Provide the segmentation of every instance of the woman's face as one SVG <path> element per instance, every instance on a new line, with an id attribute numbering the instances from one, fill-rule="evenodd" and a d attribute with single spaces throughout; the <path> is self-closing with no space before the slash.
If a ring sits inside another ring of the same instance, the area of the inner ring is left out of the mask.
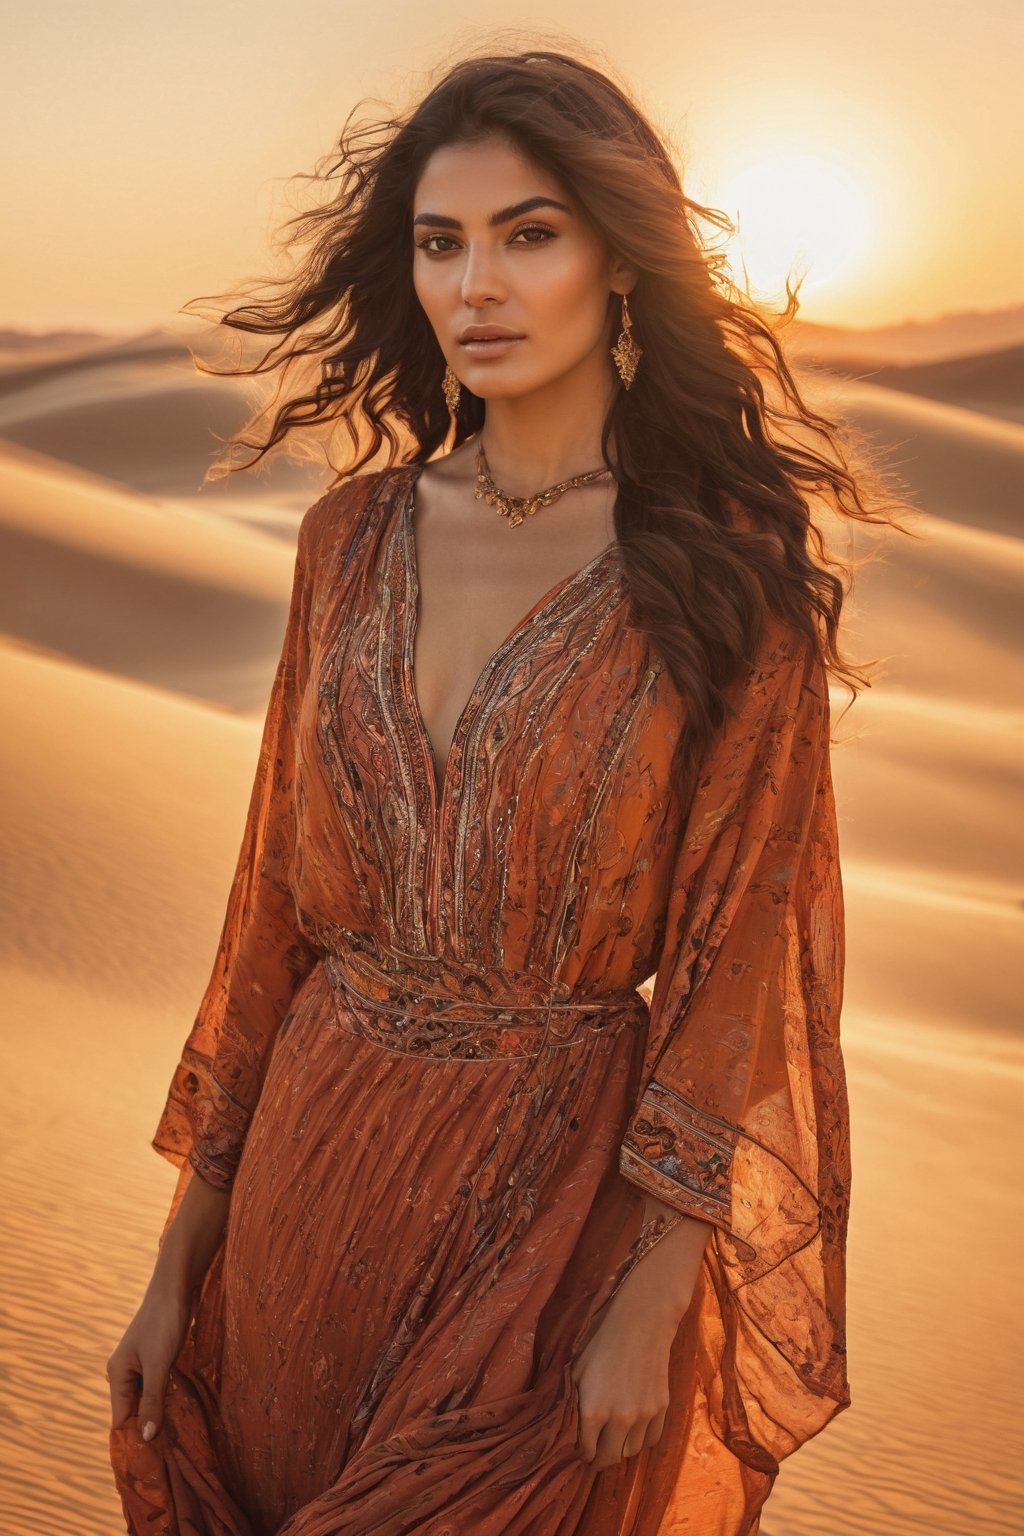
<path id="1" fill-rule="evenodd" d="M 494 139 L 482 143 L 445 145 L 432 153 L 415 190 L 413 212 L 413 273 L 415 290 L 451 369 L 473 393 L 484 399 L 521 396 L 555 382 L 582 365 L 615 367 L 609 353 L 609 294 L 631 288 L 632 271 L 613 257 L 560 181 L 503 141 Z M 460 339 L 466 326 L 498 326 L 520 339 L 504 344 L 466 344 Z"/>

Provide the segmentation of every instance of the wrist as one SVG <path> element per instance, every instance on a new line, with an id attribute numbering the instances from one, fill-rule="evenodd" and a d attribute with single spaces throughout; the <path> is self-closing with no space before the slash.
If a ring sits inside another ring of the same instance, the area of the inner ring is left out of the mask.
<path id="1" fill-rule="evenodd" d="M 645 1207 L 645 1219 L 622 1268 L 613 1296 L 626 1294 L 630 1309 L 638 1309 L 675 1330 L 690 1308 L 711 1227 L 708 1223 L 656 1201 L 649 1201 Z"/>
<path id="2" fill-rule="evenodd" d="M 693 1295 L 693 1286 L 689 1285 L 677 1275 L 666 1275 L 654 1272 L 652 1268 L 637 1264 L 620 1282 L 613 1296 L 613 1304 L 621 1313 L 642 1318 L 656 1330 L 674 1335 L 689 1309 Z"/>

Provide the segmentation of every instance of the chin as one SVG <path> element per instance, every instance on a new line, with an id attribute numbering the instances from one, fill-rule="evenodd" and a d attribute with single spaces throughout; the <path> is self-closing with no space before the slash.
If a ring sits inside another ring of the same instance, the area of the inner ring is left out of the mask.
<path id="1" fill-rule="evenodd" d="M 479 381 L 479 389 L 471 382 L 467 387 L 480 398 L 486 400 L 527 398 L 531 395 L 548 389 L 565 376 L 561 371 L 545 377 L 524 379 L 522 377 L 499 379 L 495 376 Z"/>

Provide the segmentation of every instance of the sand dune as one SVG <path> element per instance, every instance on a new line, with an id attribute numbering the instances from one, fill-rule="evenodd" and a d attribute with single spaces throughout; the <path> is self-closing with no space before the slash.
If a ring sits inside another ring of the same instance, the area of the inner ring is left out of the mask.
<path id="1" fill-rule="evenodd" d="M 90 350 L 109 347 L 113 339 L 102 333 L 85 329 L 52 330 L 41 332 L 30 332 L 7 326 L 0 328 L 0 372 L 29 365 L 36 360 L 55 360 L 82 356 Z"/>
<path id="2" fill-rule="evenodd" d="M 871 383 L 934 400 L 957 405 L 1019 423 L 1024 421 L 1024 346 L 1014 346 L 1000 351 L 942 360 L 936 363 L 900 366 L 886 366 L 855 358 L 835 358 L 830 361 L 831 371 L 856 377 L 863 376 Z"/>
<path id="3" fill-rule="evenodd" d="M 813 403 L 850 420 L 885 454 L 888 465 L 907 481 L 919 506 L 932 515 L 964 526 L 980 528 L 1018 538 L 1024 533 L 1022 507 L 1024 483 L 1024 427 L 962 406 L 919 398 L 867 382 L 807 374 L 807 396 Z"/>
<path id="4" fill-rule="evenodd" d="M 19 449 L 0 447 L 0 601 L 5 631 L 25 642 L 123 676 L 246 711 L 264 704 L 280 645 L 294 556 L 293 547 L 222 518 L 181 505 L 161 505 L 107 481 Z"/>
<path id="5" fill-rule="evenodd" d="M 914 522 L 915 539 L 890 537 L 882 546 L 880 560 L 860 570 L 850 608 L 846 652 L 881 662 L 873 687 L 893 686 L 950 702 L 966 701 L 977 707 L 996 707 L 1024 699 L 1024 673 L 1022 669 L 1020 588 L 1024 575 L 1024 546 L 1020 540 L 929 515 Z M 872 541 L 858 530 L 856 551 L 871 547 Z"/>
<path id="6" fill-rule="evenodd" d="M 251 382 L 203 376 L 195 369 L 189 351 L 190 334 L 172 335 L 158 331 L 114 345 L 90 347 L 77 354 L 40 358 L 34 355 L 0 371 L 0 438 L 120 482 L 148 495 L 192 497 L 200 492 L 204 476 L 224 441 L 244 423 L 253 398 Z M 202 488 L 202 501 L 217 506 L 226 499 L 249 502 L 248 513 L 265 519 L 280 509 L 296 511 L 314 498 L 321 474 L 303 463 L 279 459 L 257 473 L 214 481 Z M 201 355 L 212 356 L 208 345 Z"/>
<path id="7" fill-rule="evenodd" d="M 33 363 L 0 379 L 0 434 L 8 440 L 109 476 L 116 463 L 116 478 L 147 492 L 194 492 L 217 445 L 214 434 L 225 436 L 244 420 L 244 403 L 237 388 L 196 374 L 184 345 L 156 336 L 148 346 L 101 348 L 75 358 Z"/>
<path id="8" fill-rule="evenodd" d="M 18 700 L 17 727 L 5 732 L 2 778 L 6 833 L 3 843 L 4 920 L 0 928 L 0 971 L 4 998 L 2 1131 L 3 1199 L 0 1203 L 0 1280 L 5 1300 L 5 1410 L 0 1426 L 5 1536 L 108 1536 L 123 1525 L 105 1463 L 109 1403 L 103 1371 L 105 1360 L 140 1297 L 155 1256 L 155 1230 L 165 1179 L 148 1148 L 156 1083 L 174 1068 L 175 1042 L 210 974 L 210 937 L 219 927 L 258 743 L 258 725 L 8 644 L 0 647 L 3 697 Z"/>
<path id="9" fill-rule="evenodd" d="M 997 309 L 953 311 L 927 320 L 912 320 L 886 325 L 856 328 L 832 326 L 796 319 L 785 333 L 790 353 L 826 359 L 854 356 L 868 360 L 873 365 L 909 365 L 943 361 L 1024 344 L 1024 305 L 1014 305 Z"/>
<path id="10" fill-rule="evenodd" d="M 108 1411 L 102 1364 L 142 1295 L 173 1175 L 148 1146 L 167 1083 L 213 959 L 287 603 L 293 546 L 258 530 L 265 514 L 286 526 L 285 505 L 256 483 L 219 501 L 185 494 L 205 409 L 168 382 L 167 357 L 142 356 L 152 337 L 86 367 L 60 367 L 0 396 L 19 441 L 0 453 L 0 666 L 8 719 L 1 762 L 6 813 L 0 958 L 7 1009 L 0 1133 L 4 1161 L 0 1265 L 9 1315 L 8 1410 L 0 1419 L 0 1455 L 11 1470 L 4 1536 L 99 1536 L 122 1528 L 105 1460 Z M 850 1352 L 855 1406 L 782 1470 L 764 1536 L 997 1536 L 1019 1529 L 1024 1498 L 1007 1456 L 1022 1410 L 1021 1363 L 1007 1343 L 1019 1327 L 1012 1285 L 1021 1212 L 1013 1152 L 1024 1087 L 1024 1044 L 1020 1029 L 1022 897 L 1020 596 L 1024 571 L 1017 490 L 1023 433 L 1003 422 L 863 383 L 845 394 L 852 417 L 888 443 L 924 507 L 914 541 L 890 535 L 857 580 L 845 650 L 856 659 L 885 657 L 883 673 L 844 719 L 845 690 L 834 686 L 835 771 L 849 924 L 844 1037 L 852 1098 L 855 1180 L 850 1249 Z M 169 419 L 155 464 L 158 493 L 139 487 L 147 455 L 121 437 L 133 378 Z M 857 530 L 854 552 L 876 548 L 874 532 Z"/>
<path id="11" fill-rule="evenodd" d="M 18 729 L 10 734 L 3 761 L 4 802 L 10 822 L 5 842 L 5 914 L 0 936 L 0 960 L 65 980 L 134 994 L 139 1002 L 181 999 L 182 972 L 194 991 L 223 899 L 240 836 L 259 741 L 260 717 L 241 718 L 154 689 L 7 644 L 0 651 L 4 696 L 19 700 Z"/>

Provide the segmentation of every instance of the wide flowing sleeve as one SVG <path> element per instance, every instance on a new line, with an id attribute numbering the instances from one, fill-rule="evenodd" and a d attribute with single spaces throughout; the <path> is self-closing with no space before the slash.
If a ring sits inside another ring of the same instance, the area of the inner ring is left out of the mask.
<path id="1" fill-rule="evenodd" d="M 269 698 L 243 832 L 211 974 L 183 1047 L 151 1145 L 181 1170 L 160 1241 L 171 1222 L 193 1172 L 217 1188 L 231 1187 L 275 1037 L 300 983 L 316 963 L 319 951 L 301 924 L 292 891 L 291 871 L 300 829 L 295 796 L 295 736 L 297 707 L 308 676 L 312 570 L 315 556 L 314 525 L 323 500 L 307 510 L 300 525 L 285 632 Z"/>
<path id="2" fill-rule="evenodd" d="M 737 706 L 702 763 L 682 831 L 653 992 L 642 1090 L 620 1147 L 620 1172 L 648 1194 L 713 1226 L 705 1259 L 709 1274 L 700 1320 L 712 1420 L 719 1437 L 744 1461 L 768 1471 L 849 1402 L 845 1339 L 845 1253 L 850 1187 L 849 1112 L 839 1029 L 845 959 L 844 906 L 830 756 L 830 705 L 821 643 L 770 617 L 756 659 L 733 694 Z"/>

